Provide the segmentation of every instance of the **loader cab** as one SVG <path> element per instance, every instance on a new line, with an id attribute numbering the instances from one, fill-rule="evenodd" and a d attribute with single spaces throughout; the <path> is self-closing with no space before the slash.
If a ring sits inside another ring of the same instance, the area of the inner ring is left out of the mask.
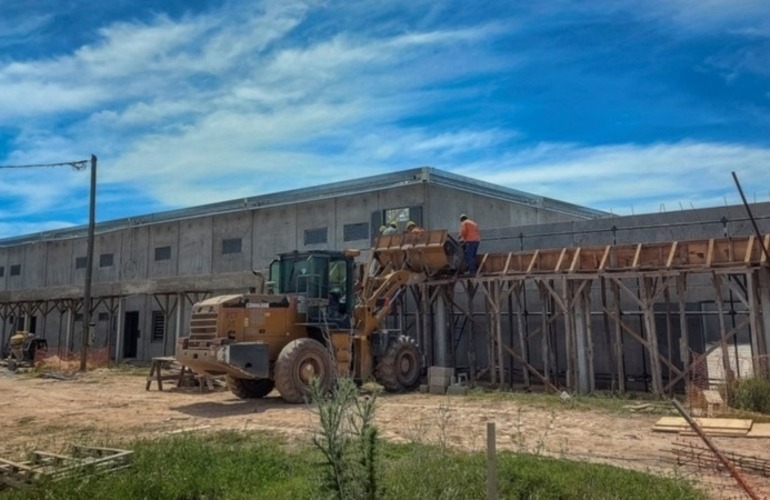
<path id="1" fill-rule="evenodd" d="M 270 281 L 276 289 L 275 292 L 288 295 L 296 295 L 299 312 L 306 314 L 307 324 L 327 325 L 332 328 L 345 329 L 350 327 L 355 302 L 354 287 L 354 263 L 353 256 L 346 252 L 318 251 L 294 252 L 282 254 L 270 265 Z"/>

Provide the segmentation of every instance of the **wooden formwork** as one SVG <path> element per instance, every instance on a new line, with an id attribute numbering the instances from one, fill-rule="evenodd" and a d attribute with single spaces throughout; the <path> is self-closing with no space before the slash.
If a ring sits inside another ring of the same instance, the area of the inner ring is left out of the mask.
<path id="1" fill-rule="evenodd" d="M 471 383 L 483 379 L 498 387 L 540 385 L 552 390 L 591 392 L 598 388 L 596 373 L 601 372 L 603 386 L 622 393 L 631 390 L 630 383 L 643 378 L 645 389 L 657 395 L 673 393 L 709 363 L 713 372 L 715 355 L 721 357 L 721 380 L 728 381 L 747 373 L 766 376 L 770 317 L 770 275 L 761 244 L 770 245 L 770 235 L 761 239 L 753 236 L 693 241 L 528 251 L 479 255 L 479 269 L 475 275 L 433 279 L 412 287 L 408 326 L 425 349 L 428 361 L 467 368 Z M 740 367 L 734 340 L 738 335 L 749 338 L 751 356 L 750 367 Z M 448 343 L 450 359 L 437 359 L 435 354 L 443 352 L 442 343 Z M 450 327 L 445 339 L 435 337 L 441 323 Z M 711 310 L 691 311 L 693 305 L 708 306 Z M 437 310 L 449 317 L 437 318 Z M 700 334 L 704 338 L 697 342 L 692 339 Z M 694 332 L 693 323 L 703 324 Z M 449 307 L 436 305 L 441 300 Z"/>

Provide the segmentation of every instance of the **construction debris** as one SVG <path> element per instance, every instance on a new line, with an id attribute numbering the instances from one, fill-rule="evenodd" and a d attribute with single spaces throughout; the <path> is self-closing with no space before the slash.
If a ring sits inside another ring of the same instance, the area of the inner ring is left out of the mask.
<path id="1" fill-rule="evenodd" d="M 685 409 L 676 399 L 672 399 L 672 403 L 677 410 L 712 453 L 716 460 L 718 460 L 725 468 L 749 497 L 753 500 L 758 500 L 762 497 L 755 491 L 752 485 L 744 478 L 742 473 L 736 466 L 711 440 L 706 434 L 701 426 L 696 420 L 691 417 Z"/>
<path id="2" fill-rule="evenodd" d="M 42 451 L 32 451 L 28 461 L 18 462 L 0 458 L 0 486 L 7 486 L 17 488 L 21 488 L 43 479 L 55 481 L 78 475 L 96 475 L 116 471 L 130 467 L 133 451 L 119 449 L 83 446 L 84 445 L 72 445 L 71 455 L 65 455 Z"/>
<path id="3" fill-rule="evenodd" d="M 694 419 L 705 433 L 712 436 L 725 436 L 746 437 L 748 436 L 753 424 L 752 420 L 746 419 L 703 418 Z M 692 434 L 691 427 L 685 419 L 680 417 L 661 417 L 652 427 L 652 431 L 663 432 L 669 432 L 683 434 Z"/>
<path id="4" fill-rule="evenodd" d="M 724 470 L 724 465 L 719 461 L 708 447 L 688 442 L 674 442 L 671 451 L 675 455 L 676 464 L 680 466 L 693 466 L 699 469 L 704 468 L 720 470 Z M 770 460 L 758 457 L 730 452 L 722 452 L 725 457 L 733 464 L 744 472 L 752 473 L 766 477 L 770 477 Z"/>

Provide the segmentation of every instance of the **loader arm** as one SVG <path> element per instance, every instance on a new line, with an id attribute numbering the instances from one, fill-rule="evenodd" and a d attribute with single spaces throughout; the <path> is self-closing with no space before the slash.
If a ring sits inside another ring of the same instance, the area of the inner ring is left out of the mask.
<path id="1" fill-rule="evenodd" d="M 356 307 L 355 314 L 357 335 L 361 337 L 369 337 L 374 331 L 378 329 L 389 312 L 399 292 L 406 286 L 416 284 L 425 280 L 425 275 L 406 270 L 397 270 L 389 273 L 382 278 L 382 283 L 367 297 L 363 297 L 360 303 Z M 388 299 L 378 310 L 377 304 L 380 299 Z"/>

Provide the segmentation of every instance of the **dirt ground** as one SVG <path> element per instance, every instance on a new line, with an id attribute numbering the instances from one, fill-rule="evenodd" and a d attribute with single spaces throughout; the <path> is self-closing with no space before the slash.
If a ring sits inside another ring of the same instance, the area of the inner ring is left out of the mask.
<path id="1" fill-rule="evenodd" d="M 226 429 L 275 432 L 289 439 L 309 442 L 308 438 L 317 428 L 315 416 L 307 405 L 287 405 L 274 393 L 262 400 L 242 401 L 226 391 L 201 391 L 195 388 L 176 388 L 168 382 L 161 393 L 154 384 L 150 391 L 145 391 L 145 377 L 102 369 L 79 375 L 72 379 L 35 378 L 13 374 L 0 368 L 0 418 L 3 440 L 0 444 L 0 457 L 17 459 L 32 449 L 58 450 L 71 441 L 92 444 L 127 442 L 135 438 L 185 432 L 207 432 Z M 497 448 L 608 464 L 665 475 L 679 475 L 695 481 L 715 498 L 742 498 L 741 492 L 725 473 L 676 467 L 671 450 L 673 441 L 697 443 L 697 439 L 664 433 L 654 433 L 649 429 L 661 415 L 617 414 L 605 411 L 559 408 L 458 396 L 437 396 L 415 393 L 380 397 L 377 412 L 378 425 L 384 438 L 398 442 L 423 442 L 479 451 L 486 447 L 486 422 L 495 421 L 497 432 Z M 770 439 L 713 438 L 723 450 L 770 459 Z M 770 479 L 748 474 L 747 479 L 762 493 L 770 496 Z"/>

